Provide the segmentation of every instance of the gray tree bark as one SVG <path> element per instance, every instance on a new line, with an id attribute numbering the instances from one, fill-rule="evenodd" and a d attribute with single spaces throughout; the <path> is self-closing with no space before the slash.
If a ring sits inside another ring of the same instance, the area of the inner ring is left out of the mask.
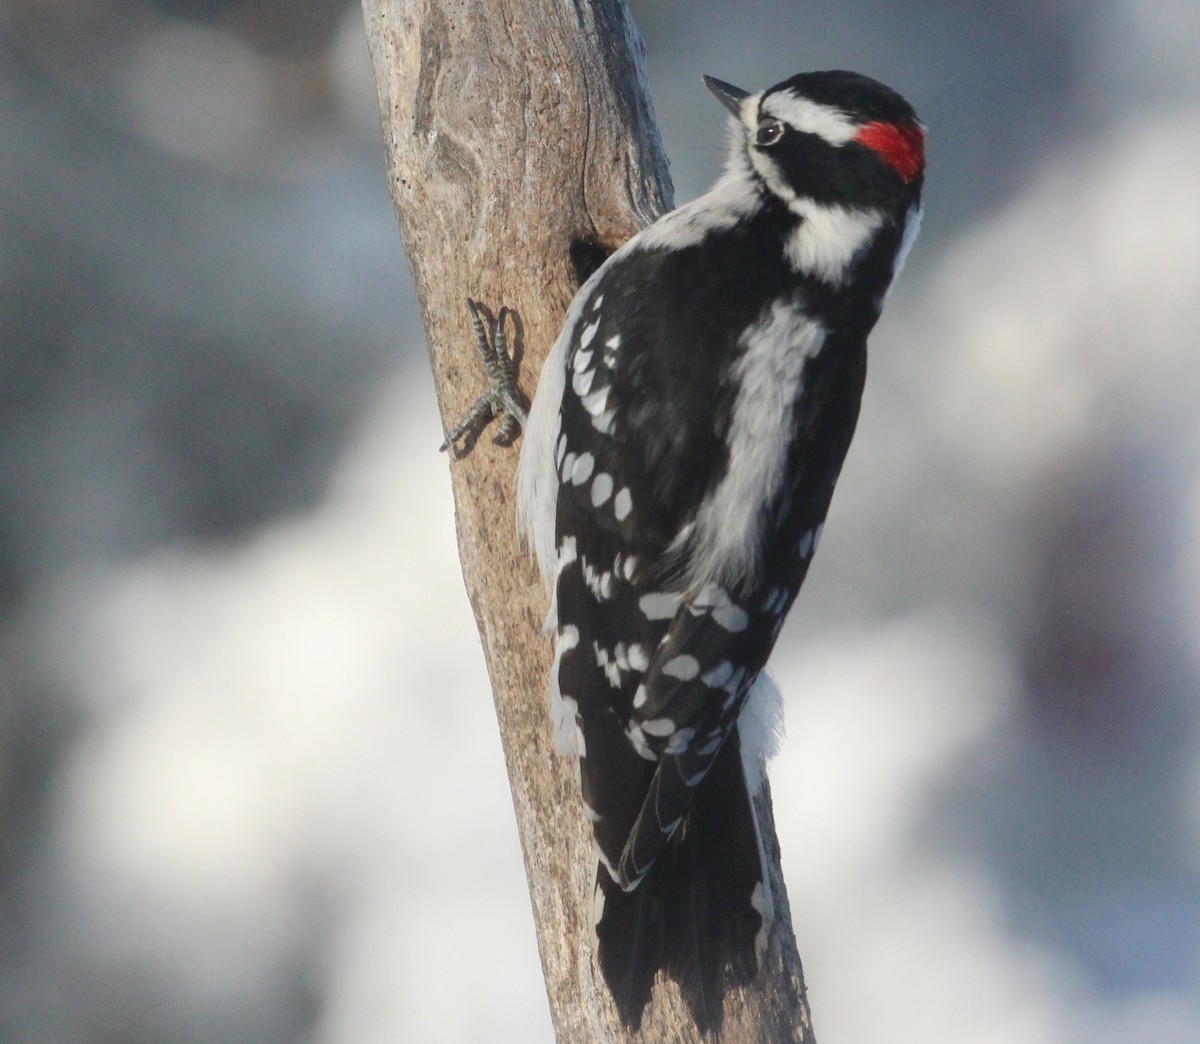
<path id="1" fill-rule="evenodd" d="M 514 308 L 515 351 L 521 386 L 529 396 L 582 274 L 672 204 L 667 164 L 653 117 L 643 67 L 643 44 L 622 0 L 363 0 L 367 34 L 380 100 L 390 188 L 422 311 L 445 429 L 449 430 L 484 389 L 484 379 L 463 304 L 469 295 L 497 312 L 502 303 Z M 487 660 L 517 818 L 553 1024 L 559 1042 L 702 1040 L 675 986 L 660 980 L 638 1035 L 624 1030 L 591 958 L 589 882 L 595 860 L 572 769 L 551 750 L 545 684 L 552 651 L 541 627 L 548 600 L 528 555 L 517 545 L 514 522 L 515 448 L 494 446 L 487 437 L 450 466 L 463 574 Z M 726 997 L 723 1041 L 812 1042 L 809 1013 L 782 877 L 768 791 L 759 799 L 777 909 L 767 960 L 755 983 Z"/>

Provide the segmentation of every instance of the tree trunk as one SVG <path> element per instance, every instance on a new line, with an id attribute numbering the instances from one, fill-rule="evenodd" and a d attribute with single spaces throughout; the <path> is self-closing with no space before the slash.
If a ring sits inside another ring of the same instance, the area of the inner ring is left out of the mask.
<path id="1" fill-rule="evenodd" d="M 667 166 L 646 90 L 642 42 L 622 0 L 525 0 L 363 0 L 367 31 L 380 100 L 390 188 L 419 298 L 445 429 L 463 417 L 486 383 L 470 333 L 464 299 L 477 298 L 495 314 L 504 303 L 514 309 L 515 352 L 521 386 L 529 395 L 579 282 L 609 253 L 672 204 Z M 514 521 L 515 448 L 494 446 L 485 436 L 471 453 L 450 463 L 463 575 L 487 659 L 520 834 L 552 1019 L 559 1042 L 701 1040 L 675 987 L 661 981 L 637 1036 L 625 1032 L 591 958 L 589 882 L 595 860 L 572 769 L 551 750 L 546 690 L 551 644 L 541 630 L 548 600 L 527 553 L 517 545 Z M 776 1042 L 813 1040 L 766 787 L 759 806 L 772 870 L 776 917 L 766 964 L 754 984 L 727 997 L 722 1040 Z"/>

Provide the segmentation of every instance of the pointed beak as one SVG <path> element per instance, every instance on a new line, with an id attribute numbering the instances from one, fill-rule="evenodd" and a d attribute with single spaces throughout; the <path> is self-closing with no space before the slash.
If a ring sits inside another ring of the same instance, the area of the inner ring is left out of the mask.
<path id="1" fill-rule="evenodd" d="M 740 103 L 751 93 L 710 76 L 705 75 L 703 79 L 706 85 L 723 105 L 735 116 L 740 116 Z"/>

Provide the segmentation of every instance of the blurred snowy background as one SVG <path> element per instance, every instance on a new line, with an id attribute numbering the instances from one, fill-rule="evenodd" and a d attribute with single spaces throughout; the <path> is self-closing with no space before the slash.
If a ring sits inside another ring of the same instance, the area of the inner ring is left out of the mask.
<path id="1" fill-rule="evenodd" d="M 457 570 L 447 475 L 417 315 L 385 184 L 376 110 L 358 5 L 340 0 L 3 0 L 0 11 L 0 1036 L 6 1044 L 529 1042 L 552 1039 L 483 661 Z M 1100 1039 L 1172 1044 L 1200 1041 L 1200 5 L 1190 0 L 1014 0 L 1008 4 L 639 2 L 655 102 L 681 202 L 716 176 L 723 115 L 698 80 L 705 71 L 755 89 L 807 68 L 858 67 L 908 94 L 932 131 L 926 230 L 875 338 L 864 414 L 814 570 L 774 660 L 788 703 L 788 740 L 772 774 L 791 900 L 822 1042 L 1073 1044 Z"/>

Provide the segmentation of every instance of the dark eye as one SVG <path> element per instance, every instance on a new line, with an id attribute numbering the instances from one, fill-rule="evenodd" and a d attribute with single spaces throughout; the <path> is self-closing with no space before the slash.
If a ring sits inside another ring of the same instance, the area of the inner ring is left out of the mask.
<path id="1" fill-rule="evenodd" d="M 759 124 L 756 136 L 756 145 L 760 147 L 767 147 L 779 140 L 783 133 L 783 125 L 776 119 L 766 119 Z"/>

